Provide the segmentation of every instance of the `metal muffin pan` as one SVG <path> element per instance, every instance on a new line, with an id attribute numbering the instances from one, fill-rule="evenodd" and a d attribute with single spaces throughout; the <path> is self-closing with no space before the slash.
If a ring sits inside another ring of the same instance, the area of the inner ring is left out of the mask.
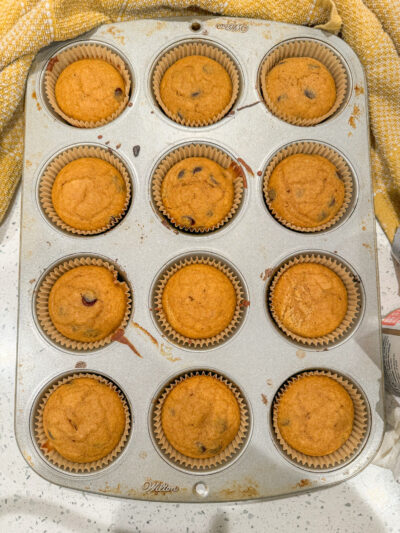
<path id="1" fill-rule="evenodd" d="M 310 28 L 258 20 L 200 17 L 126 22 L 99 28 L 72 42 L 97 42 L 109 46 L 126 58 L 134 83 L 128 107 L 112 122 L 100 128 L 79 129 L 65 123 L 48 109 L 43 91 L 43 73 L 50 58 L 71 42 L 52 45 L 39 53 L 28 77 L 26 103 L 26 140 L 24 166 L 15 422 L 17 441 L 24 458 L 37 473 L 53 483 L 76 489 L 135 499 L 182 502 L 209 502 L 269 499 L 325 487 L 345 480 L 359 472 L 372 460 L 379 447 L 384 432 L 379 298 L 377 287 L 375 232 L 370 170 L 366 81 L 358 57 L 342 40 L 330 34 Z M 130 438 L 122 454 L 106 468 L 89 474 L 71 474 L 49 464 L 35 443 L 32 428 L 35 405 L 44 388 L 60 376 L 75 371 L 92 371 L 110 378 L 125 392 L 134 418 Z M 151 423 L 152 406 L 162 386 L 179 374 L 196 369 L 212 370 L 227 377 L 242 390 L 249 405 L 251 425 L 245 448 L 234 462 L 208 472 L 192 472 L 167 462 L 153 442 Z M 353 459 L 341 466 L 319 471 L 292 464 L 278 448 L 270 429 L 271 404 L 277 389 L 292 375 L 307 369 L 330 369 L 353 380 L 366 397 L 370 415 L 367 437 Z M 69 351 L 50 342 L 37 327 L 34 302 L 38 281 L 51 265 L 78 254 L 108 258 L 122 269 L 133 289 L 133 313 L 125 334 L 143 357 L 137 357 L 128 346 L 116 342 L 89 353 Z M 357 326 L 343 341 L 327 349 L 315 350 L 297 346 L 277 330 L 268 312 L 265 295 L 271 275 L 285 258 L 299 252 L 319 252 L 333 255 L 349 264 L 361 281 L 363 310 Z M 228 341 L 210 349 L 194 350 L 170 343 L 156 326 L 150 306 L 152 288 L 162 268 L 177 257 L 201 252 L 226 259 L 243 278 L 250 303 L 240 328 Z M 58 151 L 83 143 L 109 147 L 126 163 L 133 181 L 133 203 L 123 220 L 108 233 L 84 237 L 70 235 L 53 226 L 42 213 L 38 199 L 38 183 L 44 167 Z M 209 142 L 233 156 L 244 168 L 247 184 L 241 208 L 229 225 L 209 234 L 197 235 L 174 231 L 162 221 L 151 203 L 151 174 L 162 156 L 183 143 Z M 350 164 L 356 184 L 354 201 L 345 221 L 324 232 L 309 234 L 292 231 L 279 224 L 269 213 L 262 194 L 262 174 L 275 151 L 290 143 L 305 140 L 324 143 L 338 150 Z M 258 73 L 262 59 L 278 43 L 295 38 L 316 39 L 329 46 L 341 57 L 349 76 L 348 96 L 342 108 L 325 122 L 312 127 L 291 126 L 272 115 L 260 99 Z M 238 99 L 230 113 L 215 125 L 195 129 L 181 126 L 166 117 L 156 104 L 151 89 L 151 75 L 156 59 L 173 45 L 191 39 L 214 43 L 227 51 L 237 62 L 242 79 Z"/>

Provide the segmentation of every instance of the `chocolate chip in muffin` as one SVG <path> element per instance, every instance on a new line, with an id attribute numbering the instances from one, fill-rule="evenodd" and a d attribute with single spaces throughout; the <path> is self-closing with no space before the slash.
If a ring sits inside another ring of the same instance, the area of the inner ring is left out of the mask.
<path id="1" fill-rule="evenodd" d="M 207 211 L 206 215 L 209 217 L 211 217 L 215 214 L 214 213 L 212 210 L 208 210 L 210 211 Z"/>
<path id="2" fill-rule="evenodd" d="M 199 96 L 200 96 L 201 92 L 202 91 L 196 91 L 191 94 L 191 98 L 195 98 Z"/>
<path id="3" fill-rule="evenodd" d="M 304 90 L 304 93 L 307 98 L 311 99 L 315 99 L 316 95 L 315 94 L 312 90 L 307 88 L 307 89 Z"/>
<path id="4" fill-rule="evenodd" d="M 200 166 L 196 167 L 195 167 L 192 172 L 194 174 L 195 174 L 202 171 L 204 169 Z"/>
<path id="5" fill-rule="evenodd" d="M 326 212 L 323 210 L 318 216 L 318 220 L 323 221 L 328 216 Z"/>
<path id="6" fill-rule="evenodd" d="M 121 102 L 123 98 L 123 90 L 119 87 L 115 89 L 114 94 L 115 99 L 119 102 Z"/>
<path id="7" fill-rule="evenodd" d="M 217 185 L 219 185 L 219 182 L 215 179 L 213 175 L 210 175 L 209 177 L 212 184 Z"/>
<path id="8" fill-rule="evenodd" d="M 328 205 L 328 207 L 333 207 L 335 205 L 336 201 L 335 197 L 332 197 Z"/>
<path id="9" fill-rule="evenodd" d="M 182 170 L 178 173 L 178 179 L 180 179 L 184 177 L 185 171 L 184 169 Z"/>
<path id="10" fill-rule="evenodd" d="M 191 226 L 195 224 L 195 219 L 194 219 L 188 215 L 185 215 L 181 217 L 184 224 L 187 225 L 191 225 Z"/>
<path id="11" fill-rule="evenodd" d="M 207 451 L 207 448 L 200 442 L 196 442 L 196 445 L 201 453 L 203 453 Z"/>
<path id="12" fill-rule="evenodd" d="M 280 95 L 279 95 L 277 99 L 278 103 L 279 102 L 282 100 L 287 99 L 287 95 L 288 94 L 284 93 Z"/>
<path id="13" fill-rule="evenodd" d="M 271 201 L 275 200 L 277 195 L 276 196 L 276 191 L 273 189 L 269 189 L 268 192 L 268 196 L 270 201 Z"/>
<path id="14" fill-rule="evenodd" d="M 311 63 L 307 65 L 309 66 L 307 67 L 314 69 L 318 69 L 320 68 L 319 65 L 317 65 Z"/>

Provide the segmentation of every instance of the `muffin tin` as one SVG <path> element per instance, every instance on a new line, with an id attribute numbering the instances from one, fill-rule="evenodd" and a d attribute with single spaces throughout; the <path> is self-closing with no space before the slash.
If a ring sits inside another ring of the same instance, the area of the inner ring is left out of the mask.
<path id="1" fill-rule="evenodd" d="M 104 26 L 69 43 L 58 43 L 39 52 L 28 77 L 26 103 L 26 137 L 24 167 L 15 424 L 17 440 L 23 457 L 38 474 L 54 483 L 76 489 L 135 499 L 182 502 L 211 502 L 267 499 L 325 487 L 354 476 L 372 460 L 379 447 L 384 431 L 382 386 L 380 312 L 377 283 L 374 219 L 370 173 L 366 77 L 355 54 L 342 40 L 330 34 L 310 28 L 258 20 L 200 17 L 192 18 L 135 21 Z M 113 382 L 125 394 L 132 422 L 127 444 L 109 465 L 86 472 L 71 472 L 46 460 L 35 438 L 35 417 L 42 398 L 53 384 L 74 373 L 95 373 Z M 297 373 L 314 369 L 333 372 L 352 382 L 366 402 L 368 418 L 364 439 L 350 458 L 327 469 L 294 463 L 284 452 L 273 430 L 271 408 L 275 394 L 286 380 Z M 58 264 L 83 257 L 98 258 L 115 266 L 133 289 L 133 309 L 125 336 L 141 357 L 127 344 L 116 342 L 88 351 L 58 345 L 47 337 L 36 318 L 36 298 L 42 278 Z M 234 458 L 207 470 L 195 469 L 171 461 L 157 445 L 153 418 L 156 402 L 165 387 L 181 375 L 205 371 L 221 376 L 239 390 L 247 407 L 248 427 L 245 438 Z M 286 336 L 274 322 L 267 305 L 267 291 L 281 264 L 295 257 L 313 254 L 333 259 L 349 268 L 359 289 L 361 305 L 355 322 L 338 341 L 322 346 L 304 346 Z M 210 257 L 228 265 L 240 279 L 246 303 L 238 326 L 223 342 L 197 348 L 166 337 L 153 310 L 154 290 L 163 271 L 177 261 L 194 257 Z M 122 221 L 100 235 L 76 235 L 58 227 L 41 207 L 40 180 L 49 163 L 66 149 L 83 146 L 107 148 L 121 160 L 129 174 L 133 193 L 131 203 Z M 223 151 L 241 167 L 245 188 L 239 209 L 228 223 L 212 232 L 192 233 L 172 227 L 155 206 L 152 196 L 152 175 L 163 158 L 178 147 L 193 144 L 207 144 Z M 352 197 L 342 219 L 330 227 L 315 233 L 302 233 L 282 226 L 271 214 L 263 198 L 263 175 L 270 161 L 283 148 L 294 143 L 320 143 L 342 155 L 352 173 Z M 306 127 L 291 125 L 274 116 L 262 101 L 259 77 L 261 62 L 280 43 L 292 40 L 311 40 L 327 46 L 340 58 L 347 75 L 347 92 L 339 109 L 323 123 Z M 152 74 L 160 55 L 180 44 L 194 41 L 218 46 L 236 61 L 240 82 L 237 101 L 223 119 L 207 127 L 186 127 L 173 122 L 159 107 L 152 91 Z M 68 124 L 52 110 L 44 90 L 45 69 L 49 61 L 63 49 L 76 44 L 96 43 L 110 48 L 124 59 L 133 82 L 127 107 L 115 120 L 99 128 L 80 128 Z"/>

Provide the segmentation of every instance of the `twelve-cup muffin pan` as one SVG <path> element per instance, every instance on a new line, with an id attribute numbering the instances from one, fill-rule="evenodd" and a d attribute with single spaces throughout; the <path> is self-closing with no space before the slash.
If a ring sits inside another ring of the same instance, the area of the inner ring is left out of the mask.
<path id="1" fill-rule="evenodd" d="M 371 461 L 379 447 L 384 430 L 382 386 L 380 312 L 377 285 L 375 234 L 370 170 L 366 79 L 357 56 L 341 39 L 320 30 L 260 20 L 202 17 L 135 21 L 101 27 L 73 41 L 56 44 L 41 51 L 34 62 L 27 83 L 20 282 L 15 422 L 17 440 L 24 458 L 37 473 L 52 482 L 75 489 L 135 499 L 183 502 L 207 502 L 267 499 L 329 486 L 355 475 Z M 124 447 L 108 465 L 83 470 L 63 468 L 44 454 L 36 437 L 42 401 L 53 385 L 75 373 L 93 373 L 106 379 L 125 397 L 132 424 Z M 363 405 L 363 432 L 354 452 L 329 465 L 295 461 L 283 448 L 273 429 L 273 401 L 282 385 L 294 375 L 311 370 L 330 373 L 350 384 Z M 43 280 L 56 266 L 83 259 L 109 263 L 130 286 L 132 307 L 124 338 L 89 350 L 56 342 L 47 334 L 37 315 L 37 297 Z M 172 458 L 159 443 L 156 408 L 168 387 L 184 376 L 207 373 L 227 382 L 240 398 L 246 416 L 245 430 L 233 454 L 204 468 Z M 131 200 L 122 219 L 101 234 L 79 235 L 56 223 L 43 204 L 41 180 L 52 161 L 65 151 L 85 147 L 107 150 L 126 168 L 131 184 Z M 318 232 L 303 232 L 283 226 L 269 210 L 263 195 L 263 178 L 269 164 L 282 149 L 295 145 L 311 147 L 314 142 L 338 154 L 351 173 L 351 196 L 340 220 Z M 152 177 L 164 158 L 183 146 L 207 145 L 223 153 L 236 164 L 243 181 L 243 194 L 234 215 L 222 226 L 208 232 L 193 232 L 173 226 L 155 204 Z M 357 288 L 358 299 L 352 320 L 341 335 L 313 345 L 288 336 L 275 322 L 269 304 L 269 294 L 275 274 L 287 263 L 300 257 L 317 257 L 319 262 L 339 265 Z M 262 61 L 280 45 L 296 41 L 325 47 L 338 58 L 346 77 L 344 97 L 337 110 L 323 122 L 310 126 L 295 126 L 275 117 L 263 102 L 260 76 Z M 238 97 L 223 119 L 205 127 L 188 127 L 172 121 L 159 106 L 153 90 L 153 74 L 159 58 L 183 43 L 215 46 L 234 62 L 239 78 Z M 94 44 L 108 48 L 123 59 L 132 80 L 128 104 L 119 116 L 99 128 L 79 128 L 69 124 L 53 110 L 45 91 L 45 72 L 55 64 L 59 52 L 78 44 Z M 194 261 L 217 264 L 231 272 L 241 290 L 242 306 L 234 327 L 215 342 L 193 345 L 169 333 L 156 311 L 157 288 L 165 273 L 175 265 Z"/>

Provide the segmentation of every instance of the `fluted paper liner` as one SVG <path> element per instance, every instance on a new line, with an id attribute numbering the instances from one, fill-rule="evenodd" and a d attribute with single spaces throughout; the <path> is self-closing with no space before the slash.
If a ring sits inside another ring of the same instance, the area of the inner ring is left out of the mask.
<path id="1" fill-rule="evenodd" d="M 244 172 L 240 166 L 227 154 L 223 151 L 210 145 L 200 144 L 191 144 L 183 146 L 172 151 L 160 162 L 155 171 L 152 178 L 152 198 L 159 212 L 169 220 L 175 227 L 184 232 L 199 233 L 208 233 L 214 231 L 227 223 L 235 214 L 238 210 L 242 202 L 243 196 L 243 180 Z M 228 214 L 216 224 L 210 228 L 204 227 L 193 228 L 178 224 L 170 215 L 168 211 L 163 204 L 161 192 L 162 183 L 167 173 L 174 165 L 180 161 L 192 157 L 204 157 L 210 159 L 218 164 L 225 169 L 231 168 L 234 172 L 236 176 L 233 182 L 234 188 L 234 195 L 232 207 Z"/>
<path id="2" fill-rule="evenodd" d="M 105 45 L 93 44 L 78 44 L 63 50 L 62 50 L 50 59 L 46 67 L 44 82 L 44 88 L 49 103 L 54 111 L 66 121 L 73 126 L 80 128 L 93 128 L 105 125 L 113 121 L 125 108 L 128 102 L 132 83 L 130 74 L 125 63 L 121 57 Z M 82 59 L 101 59 L 106 61 L 112 65 L 121 75 L 125 84 L 125 91 L 124 96 L 117 110 L 108 117 L 97 121 L 85 121 L 75 119 L 67 115 L 60 109 L 55 96 L 55 87 L 58 77 L 65 68 L 72 63 Z"/>
<path id="3" fill-rule="evenodd" d="M 57 155 L 47 166 L 40 180 L 39 189 L 39 198 L 41 207 L 48 218 L 51 222 L 63 230 L 76 235 L 96 235 L 107 231 L 118 224 L 124 217 L 130 204 L 132 193 L 131 181 L 126 167 L 119 158 L 111 150 L 99 147 L 84 145 L 70 148 Z M 92 230 L 79 230 L 65 223 L 58 215 L 53 205 L 52 198 L 52 188 L 55 180 L 58 174 L 67 164 L 76 159 L 89 157 L 101 159 L 113 165 L 119 171 L 123 178 L 125 183 L 127 193 L 124 207 L 120 214 L 116 217 L 112 216 L 108 224 L 101 228 Z"/>
<path id="4" fill-rule="evenodd" d="M 153 431 L 157 444 L 160 449 L 171 461 L 192 471 L 206 471 L 225 464 L 235 458 L 245 442 L 249 431 L 249 413 L 247 404 L 239 388 L 224 376 L 211 371 L 192 371 L 178 377 L 163 389 L 156 401 L 152 419 Z M 221 453 L 209 458 L 193 458 L 183 455 L 172 446 L 168 441 L 163 431 L 161 417 L 163 405 L 166 398 L 173 388 L 180 383 L 189 378 L 197 375 L 209 376 L 219 380 L 227 386 L 234 395 L 238 403 L 240 411 L 240 425 L 236 436 L 233 440 Z"/>
<path id="5" fill-rule="evenodd" d="M 323 144 L 316 142 L 296 142 L 278 151 L 270 161 L 265 171 L 263 181 L 263 186 L 264 198 L 268 208 L 276 220 L 277 220 L 283 225 L 295 231 L 306 233 L 312 233 L 325 231 L 337 223 L 344 216 L 348 209 L 353 196 L 354 189 L 353 182 L 353 174 L 349 166 L 342 156 L 333 149 Z M 268 194 L 268 183 L 272 173 L 279 163 L 288 157 L 295 154 L 310 154 L 322 156 L 332 163 L 336 168 L 338 176 L 344 184 L 344 197 L 342 206 L 334 217 L 324 224 L 310 228 L 295 225 L 287 221 L 283 218 L 274 210 Z"/>
<path id="6" fill-rule="evenodd" d="M 210 125 L 219 121 L 227 114 L 234 104 L 238 96 L 240 85 L 240 80 L 238 68 L 232 58 L 225 52 L 216 46 L 200 41 L 189 42 L 178 45 L 161 56 L 156 65 L 152 77 L 152 89 L 157 102 L 166 115 L 173 120 L 181 125 L 193 127 L 200 127 Z M 230 101 L 224 109 L 219 113 L 215 115 L 208 120 L 198 121 L 193 121 L 186 120 L 171 112 L 162 100 L 160 92 L 160 85 L 163 77 L 167 69 L 178 60 L 191 55 L 198 55 L 205 56 L 216 61 L 221 64 L 230 76 L 232 84 L 232 93 Z"/>
<path id="7" fill-rule="evenodd" d="M 167 338 L 181 346 L 195 349 L 219 345 L 233 335 L 237 329 L 245 312 L 245 307 L 244 292 L 241 281 L 232 269 L 220 260 L 212 257 L 206 257 L 194 255 L 177 261 L 166 269 L 157 282 L 154 293 L 152 308 L 158 323 Z M 193 339 L 182 335 L 174 329 L 169 323 L 163 309 L 162 300 L 162 294 L 168 280 L 179 270 L 184 267 L 194 264 L 203 264 L 215 267 L 226 275 L 233 285 L 236 293 L 236 308 L 230 324 L 222 331 L 215 336 L 203 339 Z"/>
<path id="8" fill-rule="evenodd" d="M 273 318 L 278 326 L 288 337 L 305 346 L 322 347 L 340 342 L 359 317 L 361 313 L 361 295 L 359 285 L 361 282 L 347 267 L 338 260 L 331 257 L 320 254 L 305 253 L 291 258 L 284 263 L 274 275 L 268 292 L 267 303 Z M 344 284 L 347 292 L 347 311 L 340 325 L 333 331 L 323 336 L 313 338 L 300 336 L 288 329 L 280 320 L 273 306 L 272 301 L 273 293 L 277 283 L 282 274 L 295 265 L 304 263 L 315 263 L 320 264 L 329 268 L 338 276 Z"/>
<path id="9" fill-rule="evenodd" d="M 288 457 L 299 464 L 310 468 L 323 469 L 338 466 L 352 458 L 360 449 L 366 435 L 368 424 L 368 410 L 364 398 L 358 389 L 350 380 L 331 371 L 314 370 L 316 371 L 306 371 L 290 378 L 283 384 L 276 394 L 273 401 L 272 424 L 279 446 Z M 278 408 L 280 399 L 282 395 L 290 386 L 294 382 L 305 376 L 313 376 L 311 375 L 324 376 L 333 379 L 343 386 L 350 396 L 352 400 L 354 408 L 354 418 L 352 431 L 346 442 L 337 450 L 329 454 L 322 456 L 312 456 L 304 454 L 294 449 L 284 440 L 280 432 L 278 424 Z"/>
<path id="10" fill-rule="evenodd" d="M 260 78 L 260 84 L 263 98 L 269 110 L 279 118 L 291 124 L 299 126 L 310 126 L 318 124 L 334 114 L 340 108 L 344 101 L 346 96 L 348 85 L 348 79 L 347 72 L 342 62 L 339 58 L 330 48 L 318 41 L 309 39 L 296 39 L 284 43 L 273 49 L 264 59 L 261 65 Z M 296 118 L 283 114 L 276 107 L 273 102 L 269 97 L 266 88 L 266 75 L 281 60 L 293 57 L 311 57 L 321 62 L 328 70 L 334 79 L 336 88 L 336 99 L 334 104 L 330 110 L 322 116 L 310 119 Z"/>
<path id="11" fill-rule="evenodd" d="M 118 272 L 116 268 L 111 264 L 99 258 L 91 257 L 80 257 L 68 260 L 58 265 L 49 272 L 42 281 L 38 289 L 35 302 L 36 314 L 41 327 L 47 337 L 61 346 L 78 351 L 86 351 L 100 348 L 112 342 L 112 337 L 118 329 L 125 329 L 129 321 L 132 305 L 132 297 L 130 289 L 126 282 L 121 282 L 117 280 Z M 114 276 L 115 282 L 124 288 L 126 295 L 126 308 L 124 317 L 121 323 L 116 330 L 104 338 L 93 342 L 84 342 L 71 339 L 61 334 L 54 325 L 49 314 L 48 303 L 50 292 L 54 284 L 63 274 L 72 269 L 81 266 L 87 266 L 89 265 L 106 267 Z"/>
<path id="12" fill-rule="evenodd" d="M 68 472 L 81 473 L 92 472 L 101 469 L 105 467 L 118 457 L 126 444 L 129 436 L 131 425 L 131 416 L 127 401 L 123 394 L 115 384 L 100 375 L 89 373 L 74 373 L 63 378 L 53 385 L 45 392 L 35 413 L 35 437 L 40 449 L 48 461 L 54 465 L 63 469 Z M 54 391 L 62 385 L 79 378 L 88 378 L 95 379 L 101 383 L 106 385 L 117 393 L 123 405 L 125 414 L 125 428 L 120 440 L 116 447 L 108 454 L 99 460 L 87 463 L 78 463 L 70 461 L 65 458 L 54 449 L 49 450 L 46 445 L 48 439 L 44 431 L 43 422 L 43 412 L 48 399 Z"/>

